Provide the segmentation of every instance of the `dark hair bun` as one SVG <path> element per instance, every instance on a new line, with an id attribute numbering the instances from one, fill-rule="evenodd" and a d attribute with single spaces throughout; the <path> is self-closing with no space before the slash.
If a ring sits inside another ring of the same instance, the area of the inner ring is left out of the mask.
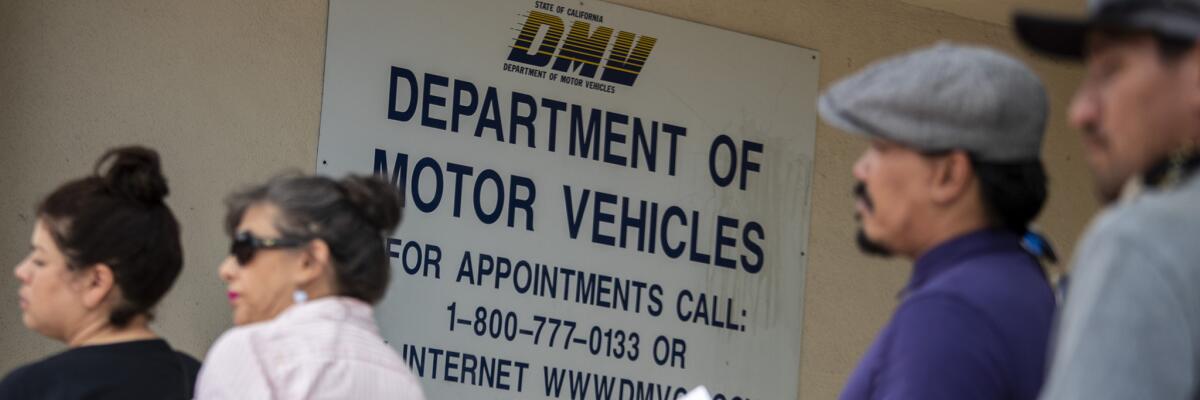
<path id="1" fill-rule="evenodd" d="M 338 183 L 346 194 L 347 199 L 369 222 L 373 227 L 382 232 L 389 233 L 399 224 L 401 217 L 401 200 L 398 190 L 388 182 L 380 178 L 372 176 L 351 175 L 341 179 Z"/>
<path id="2" fill-rule="evenodd" d="M 144 204 L 153 205 L 163 204 L 163 200 L 170 192 L 165 178 L 162 174 L 158 153 L 151 149 L 139 146 L 130 146 L 111 149 L 100 158 L 96 165 L 96 173 L 103 181 L 108 190 L 116 194 Z"/>

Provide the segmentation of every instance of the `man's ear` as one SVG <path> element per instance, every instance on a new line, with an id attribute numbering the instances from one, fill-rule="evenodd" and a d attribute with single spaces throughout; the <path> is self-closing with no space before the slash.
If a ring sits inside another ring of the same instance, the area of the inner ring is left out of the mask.
<path id="1" fill-rule="evenodd" d="M 1196 41 L 1190 49 L 1180 56 L 1179 60 L 1171 61 L 1161 61 L 1165 63 L 1170 62 L 1177 63 L 1180 70 L 1181 77 L 1184 81 L 1180 83 L 1188 86 L 1189 90 L 1183 91 L 1184 100 L 1195 115 L 1200 115 L 1200 41 Z"/>
<path id="2" fill-rule="evenodd" d="M 942 205 L 952 204 L 962 197 L 967 195 L 974 180 L 974 171 L 969 155 L 963 151 L 954 151 L 934 161 L 933 180 L 930 192 L 931 197 L 937 204 Z"/>
<path id="3" fill-rule="evenodd" d="M 304 251 L 303 255 L 301 268 L 297 272 L 295 278 L 297 286 L 304 286 L 309 283 L 316 280 L 324 274 L 332 267 L 330 250 L 328 245 L 323 239 L 316 239 L 309 242 Z"/>
<path id="4" fill-rule="evenodd" d="M 1187 68 L 1187 83 L 1190 87 L 1185 92 L 1187 97 L 1186 101 L 1192 112 L 1200 115 L 1200 41 L 1196 41 L 1191 48 L 1182 56 L 1179 62 Z"/>
<path id="5" fill-rule="evenodd" d="M 82 294 L 81 301 L 86 309 L 94 309 L 103 304 L 114 290 L 116 285 L 115 280 L 115 276 L 111 267 L 103 263 L 99 263 L 90 268 L 87 268 L 80 272 L 76 282 Z"/>

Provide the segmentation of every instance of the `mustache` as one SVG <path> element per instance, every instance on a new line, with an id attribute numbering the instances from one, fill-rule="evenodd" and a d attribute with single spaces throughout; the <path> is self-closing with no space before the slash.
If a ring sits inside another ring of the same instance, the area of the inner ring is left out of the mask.
<path id="1" fill-rule="evenodd" d="M 1107 141 L 1107 136 L 1100 129 L 1096 124 L 1092 123 L 1088 123 L 1080 128 L 1081 131 L 1086 138 L 1097 141 L 1102 143 Z"/>
<path id="2" fill-rule="evenodd" d="M 866 183 L 859 181 L 855 186 L 852 193 L 857 200 L 862 200 L 868 210 L 873 211 L 874 209 L 874 205 L 869 193 L 867 192 Z"/>

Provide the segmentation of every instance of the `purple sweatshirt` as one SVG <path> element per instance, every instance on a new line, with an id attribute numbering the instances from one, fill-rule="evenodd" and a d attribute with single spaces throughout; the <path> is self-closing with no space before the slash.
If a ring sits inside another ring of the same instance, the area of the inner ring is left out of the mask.
<path id="1" fill-rule="evenodd" d="M 918 399 L 922 400 L 1003 399 L 1036 399 L 1043 381 L 1047 348 L 1055 307 L 1053 292 L 1038 262 L 1019 245 L 1019 236 L 1005 231 L 988 229 L 973 232 L 942 243 L 919 257 L 899 308 L 860 362 L 841 395 L 841 399 Z"/>

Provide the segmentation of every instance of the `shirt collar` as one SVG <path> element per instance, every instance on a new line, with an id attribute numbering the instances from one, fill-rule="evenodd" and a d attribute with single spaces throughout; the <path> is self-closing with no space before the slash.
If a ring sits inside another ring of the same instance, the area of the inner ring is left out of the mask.
<path id="1" fill-rule="evenodd" d="M 912 277 L 904 292 L 907 293 L 918 290 L 933 278 L 961 264 L 966 259 L 989 253 L 1008 251 L 1023 251 L 1019 237 L 1010 231 L 996 228 L 986 228 L 971 232 L 943 242 L 919 257 L 915 263 Z"/>
<path id="2" fill-rule="evenodd" d="M 329 321 L 346 323 L 368 329 L 374 332 L 378 331 L 373 316 L 372 307 L 366 303 L 354 298 L 339 296 L 327 296 L 291 306 L 275 319 L 280 323 L 290 325 L 318 321 Z"/>
<path id="3" fill-rule="evenodd" d="M 1155 164 L 1144 173 L 1138 176 L 1134 176 L 1127 180 L 1120 193 L 1117 204 L 1126 204 L 1130 203 L 1148 191 L 1167 190 L 1184 185 L 1189 181 L 1196 178 L 1197 172 L 1200 168 L 1200 152 L 1194 151 L 1186 152 L 1177 152 L 1166 159 Z"/>

